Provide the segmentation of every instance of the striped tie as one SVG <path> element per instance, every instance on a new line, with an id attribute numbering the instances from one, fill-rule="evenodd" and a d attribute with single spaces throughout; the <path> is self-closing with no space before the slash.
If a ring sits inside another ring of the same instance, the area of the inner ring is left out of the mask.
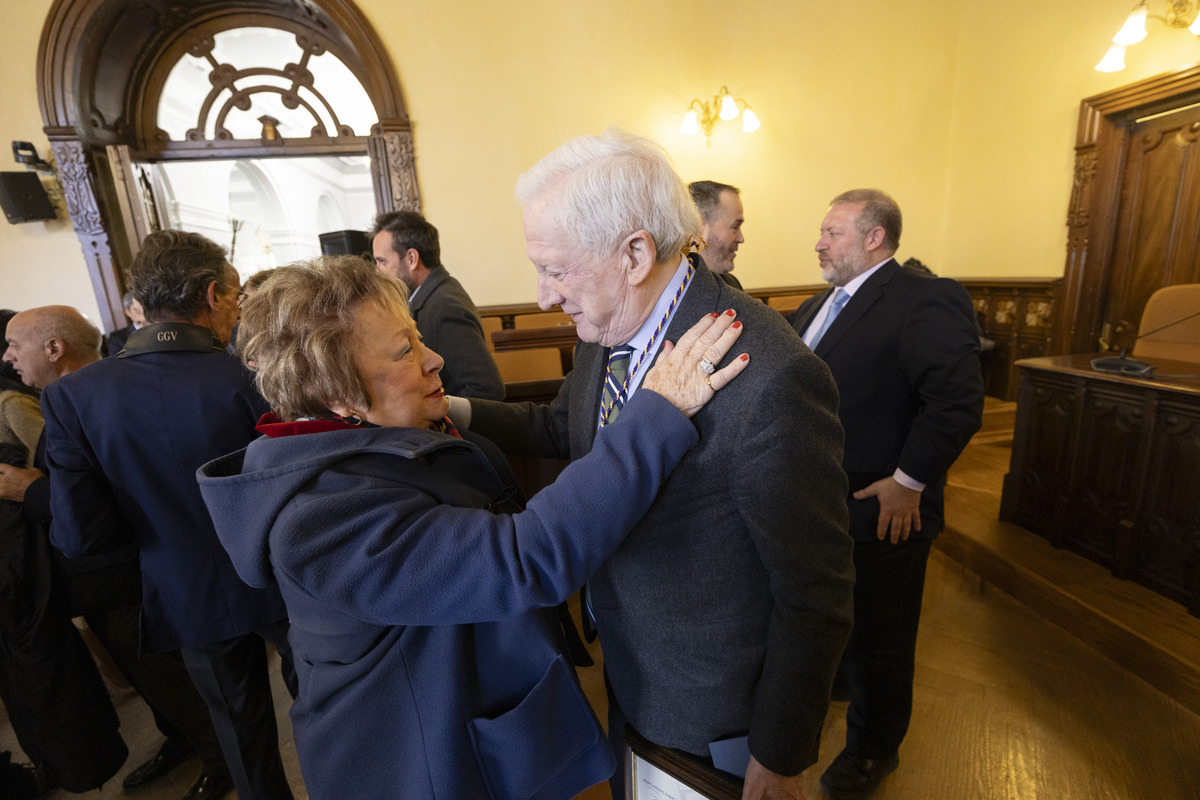
<path id="1" fill-rule="evenodd" d="M 834 320 L 838 315 L 848 300 L 850 296 L 842 287 L 838 287 L 835 291 L 833 299 L 821 328 L 811 342 L 810 349 L 815 350 L 822 337 L 823 337 Z"/>
<path id="2" fill-rule="evenodd" d="M 621 391 L 628 376 L 629 365 L 633 348 L 628 346 L 613 347 L 610 353 L 603 391 L 601 408 L 602 424 L 608 424 L 615 420 L 627 397 L 627 393 Z"/>

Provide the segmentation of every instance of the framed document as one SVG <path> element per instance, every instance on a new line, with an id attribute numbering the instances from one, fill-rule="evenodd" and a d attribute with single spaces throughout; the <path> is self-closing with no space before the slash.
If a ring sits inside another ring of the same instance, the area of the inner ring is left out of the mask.
<path id="1" fill-rule="evenodd" d="M 682 755 L 676 751 L 651 743 L 628 726 L 625 733 L 626 753 L 626 800 L 740 800 L 742 793 L 742 780 Z"/>

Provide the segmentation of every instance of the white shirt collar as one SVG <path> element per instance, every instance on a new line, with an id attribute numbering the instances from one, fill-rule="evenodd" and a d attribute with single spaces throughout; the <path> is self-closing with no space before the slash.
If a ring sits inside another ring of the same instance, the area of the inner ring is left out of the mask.
<path id="1" fill-rule="evenodd" d="M 890 256 L 859 275 L 850 281 L 842 287 L 847 294 L 851 296 L 861 287 L 866 280 L 885 264 L 892 260 Z"/>
<path id="2" fill-rule="evenodd" d="M 680 262 L 671 280 L 664 289 L 646 320 L 641 327 L 627 343 L 634 351 L 633 357 L 635 361 L 650 340 L 671 304 L 672 300 L 685 278 L 689 265 L 687 258 L 682 256 Z M 643 362 L 643 371 L 661 344 L 663 334 L 660 334 L 654 351 L 647 353 L 645 362 Z M 663 324 L 663 331 L 665 331 L 678 308 L 678 304 Z"/>

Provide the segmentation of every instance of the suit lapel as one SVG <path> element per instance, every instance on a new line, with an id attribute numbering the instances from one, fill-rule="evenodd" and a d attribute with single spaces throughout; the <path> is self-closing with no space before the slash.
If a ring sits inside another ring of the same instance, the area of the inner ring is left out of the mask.
<path id="1" fill-rule="evenodd" d="M 882 295 L 886 285 L 900 265 L 892 258 L 876 271 L 854 294 L 817 344 L 815 354 L 823 358 L 841 339 L 867 312 Z"/>
<path id="2" fill-rule="evenodd" d="M 833 286 L 813 297 L 798 309 L 793 322 L 793 326 L 802 337 L 806 333 L 813 320 L 833 290 Z"/>
<path id="3" fill-rule="evenodd" d="M 435 292 L 439 285 L 447 279 L 448 273 L 444 267 L 439 267 L 432 270 L 420 287 L 415 296 L 410 299 L 410 311 L 415 320 L 421 310 L 430 296 Z"/>
<path id="4" fill-rule="evenodd" d="M 590 451 L 596 435 L 605 371 L 609 349 L 600 345 L 579 341 L 576 347 L 574 365 L 570 379 L 577 384 L 571 394 L 569 413 L 570 419 L 585 420 L 588 424 L 574 424 L 570 425 L 572 441 L 571 446 L 572 453 L 584 454 Z"/>

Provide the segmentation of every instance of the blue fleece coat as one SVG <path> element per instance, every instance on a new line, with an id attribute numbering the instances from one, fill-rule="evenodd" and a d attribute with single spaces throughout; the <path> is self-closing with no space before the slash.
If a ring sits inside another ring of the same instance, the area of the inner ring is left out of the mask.
<path id="1" fill-rule="evenodd" d="M 240 577 L 253 586 L 279 585 L 291 618 L 290 635 L 301 689 L 290 714 L 305 784 L 312 800 L 526 798 L 565 800 L 611 775 L 616 762 L 541 609 L 567 599 L 616 547 L 649 506 L 667 475 L 698 438 L 694 425 L 662 397 L 646 390 L 635 395 L 616 422 L 600 432 L 591 455 L 571 465 L 521 513 L 502 515 L 506 487 L 479 448 L 455 437 L 409 428 L 350 429 L 255 440 L 248 448 L 205 465 L 198 473 L 201 491 Z"/>

